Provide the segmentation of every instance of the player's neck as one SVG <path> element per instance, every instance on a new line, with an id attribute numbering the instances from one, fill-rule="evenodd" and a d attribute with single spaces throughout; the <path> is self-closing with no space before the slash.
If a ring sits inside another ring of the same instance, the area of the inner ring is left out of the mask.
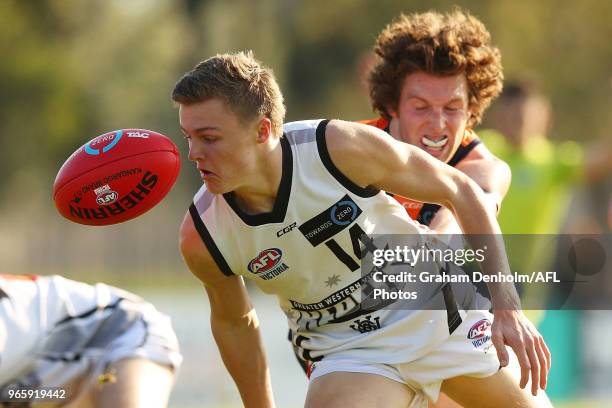
<path id="1" fill-rule="evenodd" d="M 277 198 L 283 170 L 282 166 L 283 156 L 281 143 L 279 143 L 268 151 L 262 152 L 261 156 L 256 162 L 256 168 L 251 172 L 251 175 L 242 186 L 234 190 L 234 198 L 241 210 L 250 215 L 271 212 L 274 207 Z"/>

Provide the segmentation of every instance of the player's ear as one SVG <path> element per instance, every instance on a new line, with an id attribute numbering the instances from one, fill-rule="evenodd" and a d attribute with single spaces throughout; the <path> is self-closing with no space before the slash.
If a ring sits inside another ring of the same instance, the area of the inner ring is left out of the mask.
<path id="1" fill-rule="evenodd" d="M 388 114 L 393 118 L 397 119 L 398 115 L 397 114 L 397 110 L 396 108 L 392 106 L 388 106 L 387 109 L 386 108 Z"/>
<path id="2" fill-rule="evenodd" d="M 272 134 L 272 124 L 270 119 L 264 116 L 264 117 L 260 119 L 257 125 L 257 132 L 256 143 L 265 143 Z"/>

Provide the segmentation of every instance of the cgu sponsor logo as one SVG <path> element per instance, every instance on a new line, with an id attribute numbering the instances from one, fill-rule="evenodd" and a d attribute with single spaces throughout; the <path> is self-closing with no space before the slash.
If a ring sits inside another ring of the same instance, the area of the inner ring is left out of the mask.
<path id="1" fill-rule="evenodd" d="M 281 238 L 280 237 L 285 234 L 292 231 L 293 229 L 297 227 L 297 222 L 294 222 L 289 225 L 276 232 L 277 237 Z"/>
<path id="2" fill-rule="evenodd" d="M 402 206 L 406 209 L 417 210 L 423 207 L 423 204 L 419 202 L 414 202 L 410 200 L 409 201 L 405 201 L 401 202 Z"/>
<path id="3" fill-rule="evenodd" d="M 139 183 L 126 195 L 115 202 L 96 208 L 87 208 L 79 207 L 75 205 L 69 204 L 70 216 L 82 219 L 106 219 L 110 217 L 117 216 L 123 213 L 127 210 L 137 206 L 140 202 L 144 200 L 156 186 L 158 179 L 157 175 L 148 170 L 143 176 Z"/>
<path id="4" fill-rule="evenodd" d="M 247 267 L 250 272 L 257 275 L 266 281 L 279 275 L 283 272 L 288 269 L 288 266 L 282 262 L 282 251 L 278 248 L 270 248 L 260 252 L 257 257 L 256 257 L 250 261 Z"/>

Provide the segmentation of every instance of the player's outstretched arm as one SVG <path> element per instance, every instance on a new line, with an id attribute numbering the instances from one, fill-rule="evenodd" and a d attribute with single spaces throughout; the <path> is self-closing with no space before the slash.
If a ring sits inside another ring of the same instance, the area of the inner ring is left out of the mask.
<path id="1" fill-rule="evenodd" d="M 212 332 L 225 365 L 237 385 L 245 407 L 272 408 L 274 404 L 270 376 L 262 340 L 260 335 L 258 318 L 251 303 L 242 278 L 237 276 L 227 277 L 219 269 L 203 243 L 193 223 L 191 216 L 187 213 L 180 229 L 180 249 L 183 257 L 191 272 L 203 282 L 210 302 L 211 310 L 211 324 Z"/>
<path id="2" fill-rule="evenodd" d="M 379 129 L 361 124 L 334 120 L 329 122 L 326 133 L 326 142 L 331 159 L 339 170 L 353 182 L 362 187 L 371 186 L 420 201 L 438 203 L 450 209 L 470 241 L 479 236 L 487 236 L 487 255 L 481 265 L 484 273 L 510 273 L 500 229 L 493 212 L 487 210 L 483 191 L 476 183 L 463 173 L 432 157 L 418 148 L 398 141 Z M 550 356 L 542 337 L 520 310 L 520 301 L 513 284 L 488 284 L 495 316 L 492 339 L 502 366 L 507 365 L 509 357 L 505 345 L 512 347 L 520 362 L 522 373 L 520 385 L 525 386 L 531 373 L 532 379 L 532 394 L 537 393 L 538 386 L 544 388 L 550 364 Z M 482 247 L 483 242 L 471 243 L 474 247 Z"/>
<path id="3" fill-rule="evenodd" d="M 509 188 L 511 179 L 511 172 L 509 166 L 503 161 L 494 156 L 486 150 L 483 153 L 480 148 L 487 149 L 481 144 L 474 149 L 468 156 L 455 167 L 475 181 L 485 194 L 486 206 L 487 210 L 497 214 L 501 206 L 502 201 L 506 194 Z M 429 226 L 433 230 L 438 233 L 445 234 L 461 233 L 461 230 L 451 211 L 445 208 L 441 208 L 434 216 Z"/>
<path id="4" fill-rule="evenodd" d="M 327 146 L 331 157 L 337 167 L 356 184 L 364 187 L 371 186 L 420 201 L 438 203 L 450 209 L 458 220 L 465 234 L 499 234 L 500 230 L 493 212 L 487 210 L 486 199 L 482 190 L 474 181 L 461 172 L 432 157 L 417 147 L 398 141 L 379 129 L 356 123 L 335 120 L 328 123 L 326 136 Z"/>

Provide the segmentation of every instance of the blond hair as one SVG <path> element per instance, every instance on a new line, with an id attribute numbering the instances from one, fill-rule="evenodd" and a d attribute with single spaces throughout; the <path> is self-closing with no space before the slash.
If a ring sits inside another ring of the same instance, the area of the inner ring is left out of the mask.
<path id="1" fill-rule="evenodd" d="M 254 57 L 252 51 L 229 54 L 219 54 L 199 63 L 190 71 L 184 74 L 182 78 L 177 82 L 172 93 L 172 100 L 180 104 L 188 105 L 204 101 L 213 98 L 221 98 L 228 106 L 245 124 L 260 117 L 266 117 L 270 119 L 274 134 L 282 134 L 282 126 L 285 114 L 285 108 L 282 94 L 271 70 L 263 66 Z"/>

